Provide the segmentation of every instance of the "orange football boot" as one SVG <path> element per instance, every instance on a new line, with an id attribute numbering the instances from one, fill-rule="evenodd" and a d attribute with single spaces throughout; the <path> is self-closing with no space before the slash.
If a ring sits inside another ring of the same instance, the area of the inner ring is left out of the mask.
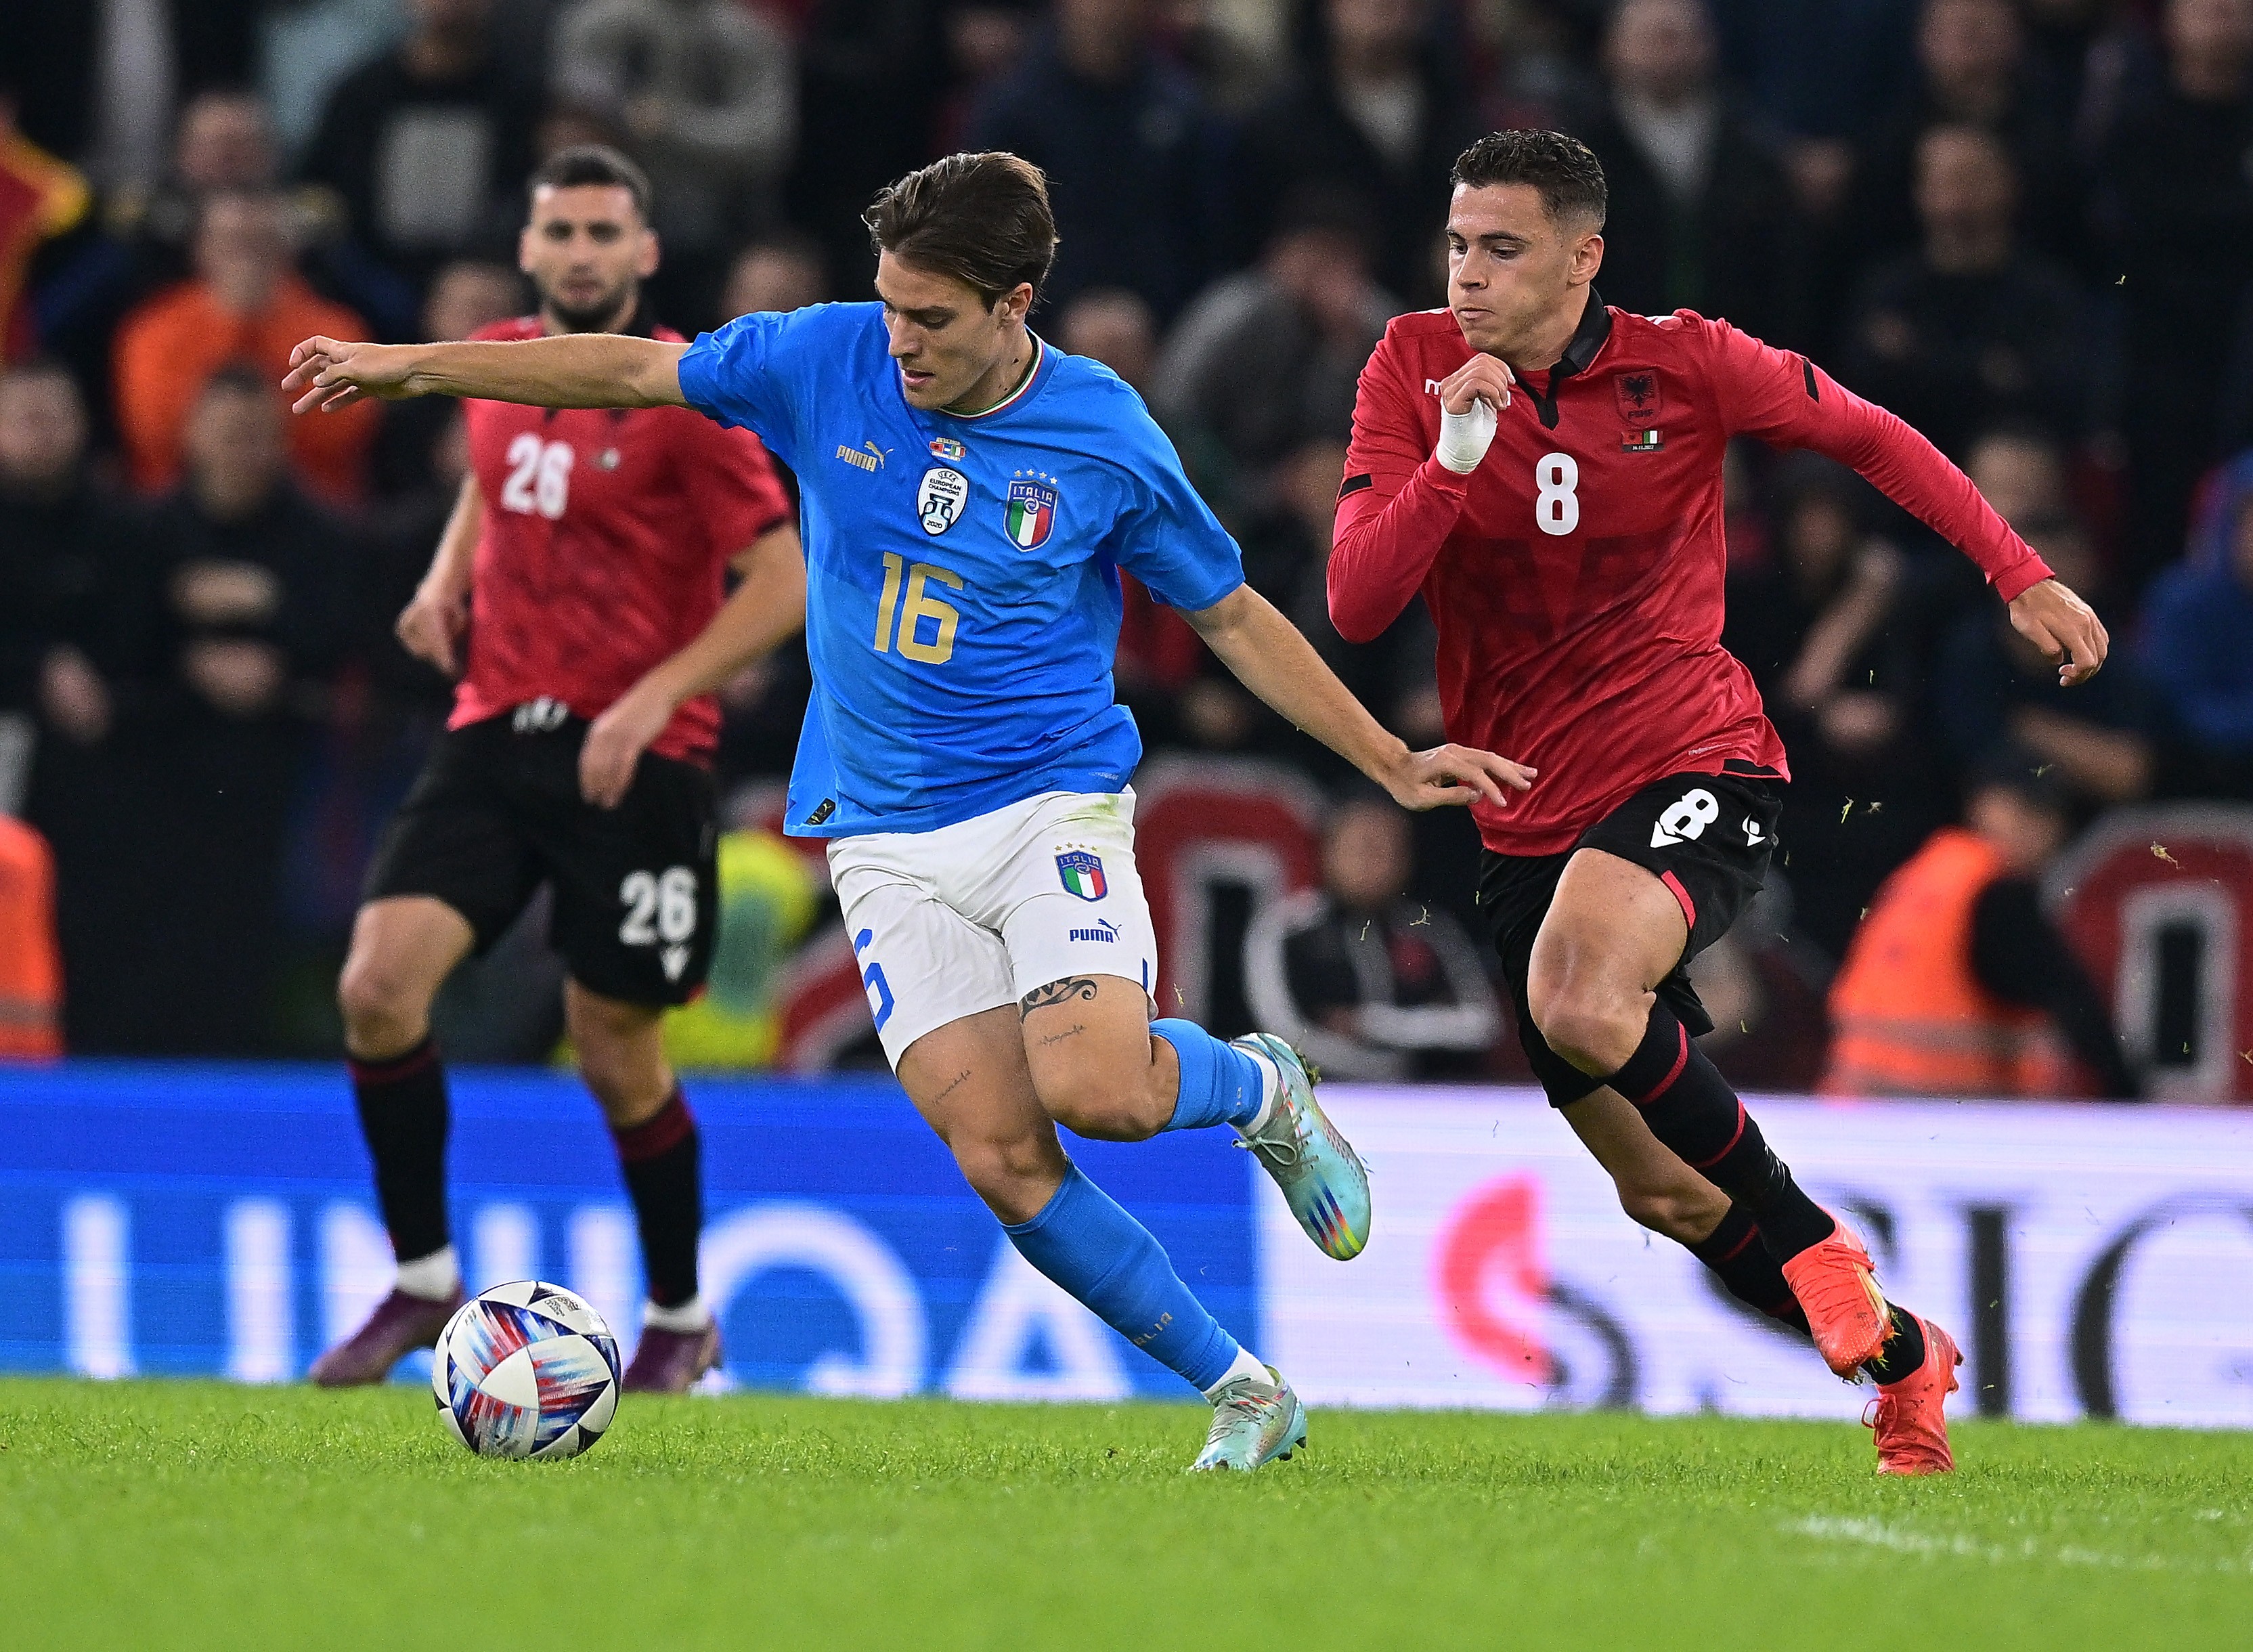
<path id="1" fill-rule="evenodd" d="M 1926 1359 L 1915 1373 L 1881 1387 L 1865 1413 L 1865 1425 L 1873 1428 L 1881 1474 L 1919 1475 L 1952 1472 L 1954 1466 L 1944 1418 L 1944 1399 L 1961 1387 L 1955 1369 L 1962 1364 L 1962 1355 L 1945 1330 L 1919 1316 L 1926 1343 Z"/>
<path id="2" fill-rule="evenodd" d="M 1890 1309 L 1873 1277 L 1873 1264 L 1861 1242 L 1834 1215 L 1835 1232 L 1828 1238 L 1782 1263 L 1781 1270 L 1806 1316 L 1818 1351 L 1836 1375 L 1849 1382 L 1857 1381 L 1860 1366 L 1879 1355 L 1892 1332 Z"/>

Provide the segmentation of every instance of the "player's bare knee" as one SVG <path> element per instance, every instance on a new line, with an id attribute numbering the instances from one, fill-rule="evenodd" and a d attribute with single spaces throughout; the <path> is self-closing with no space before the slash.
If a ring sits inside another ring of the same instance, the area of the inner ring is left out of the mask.
<path id="1" fill-rule="evenodd" d="M 1641 1041 L 1648 1010 L 1613 994 L 1568 984 L 1544 993 L 1531 1002 L 1534 1022 L 1552 1049 L 1583 1072 L 1600 1075 L 1615 1071 L 1629 1060 Z"/>
<path id="2" fill-rule="evenodd" d="M 644 1010 L 590 1001 L 586 994 L 574 993 L 570 997 L 568 1027 L 575 1046 L 581 1077 L 614 1126 L 627 1127 L 645 1121 L 660 1110 L 674 1088 L 674 1077 Z"/>
<path id="3" fill-rule="evenodd" d="M 338 979 L 338 1002 L 345 1027 L 347 1049 L 364 1059 L 380 1059 L 403 1053 L 419 1041 L 427 1029 L 429 994 L 422 983 L 380 956 L 355 951 L 348 959 Z"/>
<path id="4" fill-rule="evenodd" d="M 1092 1140 L 1138 1142 L 1156 1134 L 1172 1115 L 1170 1098 L 1161 1108 L 1157 1098 L 1127 1078 L 1092 1075 L 1057 1084 L 1038 1085 L 1043 1106 L 1052 1119 L 1075 1133 Z"/>
<path id="5" fill-rule="evenodd" d="M 592 1053 L 583 1049 L 579 1052 L 581 1077 L 612 1125 L 622 1128 L 645 1122 L 661 1110 L 675 1085 L 672 1073 L 663 1063 L 628 1058 L 614 1052 Z"/>
<path id="6" fill-rule="evenodd" d="M 961 1175 L 979 1197 L 1009 1221 L 1029 1220 L 1048 1201 L 1060 1173 L 1061 1151 L 1052 1137 L 1029 1133 L 1017 1136 L 962 1135 L 949 1142 Z"/>

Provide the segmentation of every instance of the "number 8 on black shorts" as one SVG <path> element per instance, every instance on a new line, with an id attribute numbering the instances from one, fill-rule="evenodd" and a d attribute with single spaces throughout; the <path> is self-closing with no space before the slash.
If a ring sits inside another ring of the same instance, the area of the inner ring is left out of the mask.
<path id="1" fill-rule="evenodd" d="M 1782 796 L 1781 775 L 1747 763 L 1731 762 L 1717 772 L 1685 772 L 1670 776 L 1637 791 L 1585 831 L 1570 850 L 1541 856 L 1482 853 L 1478 904 L 1498 953 L 1528 1061 L 1554 1105 L 1569 1105 L 1598 1087 L 1598 1081 L 1577 1070 L 1550 1049 L 1531 1021 L 1527 988 L 1535 940 L 1570 858 L 1580 848 L 1594 848 L 1644 868 L 1660 880 L 1682 909 L 1687 933 L 1682 958 L 1657 986 L 1657 994 L 1694 1035 L 1711 1031 L 1713 1024 L 1689 978 L 1687 962 L 1722 937 L 1760 889 L 1775 848 Z"/>

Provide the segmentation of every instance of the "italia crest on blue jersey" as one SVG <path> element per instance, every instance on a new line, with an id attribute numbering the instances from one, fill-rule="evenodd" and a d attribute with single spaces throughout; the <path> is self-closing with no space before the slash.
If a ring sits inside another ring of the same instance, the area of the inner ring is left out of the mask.
<path id="1" fill-rule="evenodd" d="M 1100 901 L 1107 893 L 1107 882 L 1100 857 L 1085 850 L 1059 853 L 1056 857 L 1064 889 L 1080 898 L 1091 902 Z"/>
<path id="2" fill-rule="evenodd" d="M 1011 541 L 1022 549 L 1036 549 L 1047 541 L 1055 525 L 1059 494 L 1054 487 L 1039 481 L 1020 479 L 1011 482 L 1007 497 L 1006 530 Z"/>

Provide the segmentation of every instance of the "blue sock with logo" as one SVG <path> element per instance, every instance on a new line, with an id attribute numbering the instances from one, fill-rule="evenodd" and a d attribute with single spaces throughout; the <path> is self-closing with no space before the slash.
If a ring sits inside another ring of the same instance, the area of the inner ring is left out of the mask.
<path id="1" fill-rule="evenodd" d="M 1133 1342 L 1203 1392 L 1215 1387 L 1237 1360 L 1239 1346 L 1181 1280 L 1154 1236 L 1071 1164 L 1058 1191 L 1036 1216 L 1024 1223 L 1003 1225 L 1013 1244 L 1031 1265 Z"/>
<path id="2" fill-rule="evenodd" d="M 1153 1021 L 1150 1031 L 1173 1046 L 1180 1062 L 1176 1110 L 1164 1128 L 1168 1131 L 1201 1128 L 1223 1124 L 1247 1126 L 1258 1116 L 1265 1098 L 1265 1075 L 1260 1063 L 1245 1052 L 1214 1036 L 1188 1020 L 1168 1018 Z"/>

